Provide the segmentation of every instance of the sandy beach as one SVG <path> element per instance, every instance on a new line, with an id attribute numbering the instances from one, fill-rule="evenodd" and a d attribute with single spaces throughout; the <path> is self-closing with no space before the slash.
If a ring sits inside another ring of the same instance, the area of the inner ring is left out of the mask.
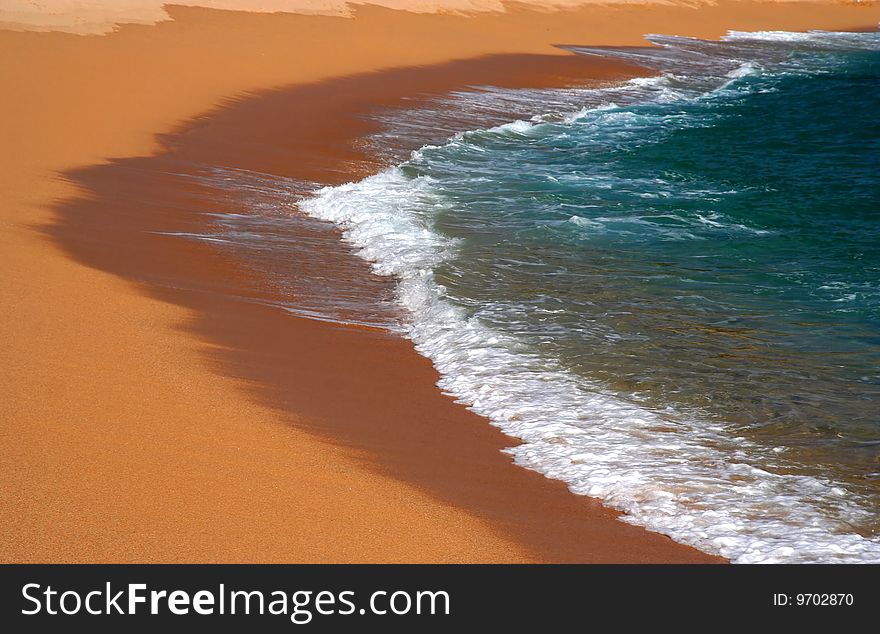
<path id="1" fill-rule="evenodd" d="M 552 10 L 527 4 L 454 13 L 355 5 L 342 16 L 334 5 L 314 14 L 233 11 L 181 6 L 140 6 L 122 26 L 11 14 L 0 18 L 0 81 L 7 98 L 0 102 L 0 256 L 5 273 L 0 284 L 0 509 L 0 560 L 7 562 L 720 562 L 716 558 L 624 522 L 595 500 L 571 494 L 562 483 L 515 466 L 501 450 L 515 442 L 436 389 L 437 372 L 407 341 L 379 330 L 341 326 L 296 317 L 272 307 L 274 289 L 228 252 L 166 234 L 199 231 L 205 212 L 223 210 L 226 203 L 208 186 L 184 179 L 188 165 L 223 166 L 333 185 L 361 178 L 383 167 L 357 143 L 376 126 L 362 115 L 377 107 L 481 84 L 513 86 L 575 85 L 633 77 L 645 71 L 624 64 L 577 58 L 554 44 L 640 45 L 649 31 L 715 38 L 729 29 L 853 29 L 877 25 L 880 5 L 824 2 L 723 2 L 713 5 L 574 5 Z M 341 243 L 326 254 L 326 269 L 383 286 Z"/>

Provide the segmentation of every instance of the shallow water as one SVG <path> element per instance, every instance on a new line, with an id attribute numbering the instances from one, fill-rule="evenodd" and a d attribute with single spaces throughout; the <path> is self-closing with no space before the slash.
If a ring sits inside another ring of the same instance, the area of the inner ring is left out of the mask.
<path id="1" fill-rule="evenodd" d="M 582 54 L 612 55 L 639 62 L 660 74 L 615 86 L 559 90 L 469 90 L 425 107 L 382 112 L 387 131 L 372 141 L 401 165 L 359 183 L 321 190 L 299 204 L 311 216 L 336 222 L 376 273 L 397 278 L 395 301 L 407 311 L 402 321 L 386 324 L 401 329 L 442 372 L 441 387 L 525 442 L 511 451 L 518 463 L 567 482 L 574 492 L 601 497 L 632 521 L 736 561 L 880 561 L 880 408 L 880 252 L 876 247 L 880 233 L 880 35 L 821 33 L 730 33 L 721 43 L 654 35 L 655 49 L 575 49 Z M 393 139 L 403 136 L 429 144 L 405 160 Z"/>

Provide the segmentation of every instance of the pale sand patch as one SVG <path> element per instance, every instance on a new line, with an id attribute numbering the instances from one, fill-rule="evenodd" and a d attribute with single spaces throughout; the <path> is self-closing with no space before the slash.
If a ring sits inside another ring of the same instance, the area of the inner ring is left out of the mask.
<path id="1" fill-rule="evenodd" d="M 587 5 L 644 4 L 643 0 L 517 0 L 513 3 L 502 0 L 356 0 L 176 0 L 170 3 L 163 0 L 0 0 L 0 28 L 43 31 L 52 30 L 83 34 L 92 33 L 107 33 L 119 24 L 151 24 L 170 19 L 164 5 L 174 5 L 268 13 L 279 12 L 352 17 L 358 5 L 371 5 L 420 13 L 470 13 L 505 12 L 510 5 L 550 11 Z M 657 4 L 693 6 L 708 6 L 716 3 L 711 0 L 695 0 L 691 2 L 669 1 Z M 852 0 L 855 5 L 864 0 Z M 799 0 L 774 0 L 782 2 Z M 826 0 L 812 0 L 821 3 Z"/>

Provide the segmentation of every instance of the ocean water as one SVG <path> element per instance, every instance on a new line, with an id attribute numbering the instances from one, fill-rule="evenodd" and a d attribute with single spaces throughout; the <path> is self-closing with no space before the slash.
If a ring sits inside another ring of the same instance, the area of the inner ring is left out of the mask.
<path id="1" fill-rule="evenodd" d="M 656 74 L 621 84 L 566 90 L 504 90 L 481 86 L 423 106 L 380 113 L 386 128 L 371 141 L 397 165 L 366 180 L 307 194 L 298 207 L 313 218 L 333 221 L 375 273 L 395 280 L 393 301 L 404 310 L 395 326 L 440 370 L 440 387 L 523 443 L 509 450 L 518 464 L 565 482 L 574 493 L 599 497 L 630 521 L 737 562 L 880 562 L 880 55 L 880 33 L 731 32 L 720 41 L 651 35 L 649 48 L 571 49 L 578 54 L 611 56 L 638 62 Z M 425 145 L 408 156 L 393 141 L 404 136 Z"/>

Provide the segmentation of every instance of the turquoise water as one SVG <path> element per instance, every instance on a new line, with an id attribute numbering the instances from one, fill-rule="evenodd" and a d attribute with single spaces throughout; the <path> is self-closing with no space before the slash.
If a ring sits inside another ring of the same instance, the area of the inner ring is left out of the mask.
<path id="1" fill-rule="evenodd" d="M 795 53 L 788 72 L 750 72 L 728 87 L 698 99 L 676 99 L 589 112 L 572 121 L 474 133 L 443 147 L 426 149 L 403 169 L 407 177 L 429 176 L 446 206 L 432 217 L 436 231 L 459 240 L 456 254 L 437 269 L 437 278 L 448 290 L 447 296 L 501 330 L 511 332 L 580 373 L 599 378 L 630 395 L 706 411 L 751 428 L 790 449 L 803 449 L 858 478 L 880 476 L 880 118 L 880 51 L 819 53 Z"/>
<path id="2" fill-rule="evenodd" d="M 442 387 L 526 443 L 511 451 L 520 464 L 566 481 L 575 492 L 598 496 L 628 513 L 627 519 L 739 561 L 880 561 L 880 50 L 879 34 L 733 33 L 720 42 L 656 36 L 656 49 L 576 50 L 580 53 L 616 56 L 645 64 L 659 74 L 620 86 L 579 91 L 483 91 L 451 99 L 460 108 L 529 112 L 535 117 L 455 135 L 449 141 L 426 146 L 398 167 L 358 184 L 324 190 L 302 206 L 310 213 L 339 223 L 377 272 L 399 278 L 398 300 L 413 315 L 405 331 L 442 372 Z"/>

